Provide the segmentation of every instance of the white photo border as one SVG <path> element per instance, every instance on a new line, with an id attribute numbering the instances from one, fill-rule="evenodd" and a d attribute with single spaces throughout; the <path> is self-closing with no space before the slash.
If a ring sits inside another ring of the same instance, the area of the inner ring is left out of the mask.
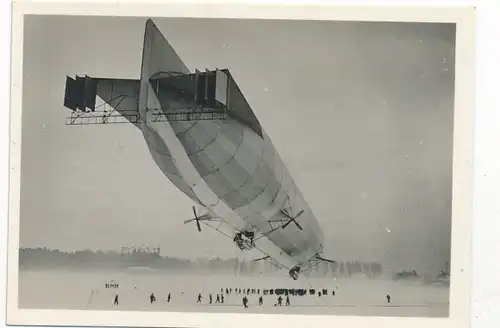
<path id="1" fill-rule="evenodd" d="M 296 4 L 218 4 L 194 3 L 182 4 L 176 3 L 146 4 L 131 3 L 121 4 L 99 3 L 54 3 L 18 2 L 13 4 L 12 31 L 11 103 L 9 185 L 9 220 L 8 231 L 7 324 L 21 325 L 78 326 L 194 327 L 221 328 L 237 325 L 241 328 L 264 326 L 295 328 L 310 326 L 362 327 L 367 326 L 421 328 L 470 327 L 472 269 L 471 263 L 473 180 L 473 145 L 475 66 L 475 7 L 429 6 L 375 6 L 319 4 L 300 5 Z M 450 318 L 415 318 L 318 315 L 280 315 L 174 312 L 35 310 L 18 309 L 18 273 L 20 179 L 22 103 L 23 27 L 24 15 L 51 15 L 147 17 L 250 18 L 273 19 L 365 21 L 420 22 L 444 22 L 456 24 L 456 55 L 455 88 L 452 229 L 450 306 Z"/>

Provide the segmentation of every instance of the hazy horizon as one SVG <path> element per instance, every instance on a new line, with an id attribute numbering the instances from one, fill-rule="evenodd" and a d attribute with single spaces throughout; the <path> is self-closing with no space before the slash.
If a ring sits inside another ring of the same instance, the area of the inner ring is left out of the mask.
<path id="1" fill-rule="evenodd" d="M 124 251 L 120 248 L 114 249 L 96 249 L 86 248 L 69 250 L 65 250 L 54 248 L 49 248 L 42 245 L 35 247 L 25 247 L 21 245 L 18 252 L 27 251 L 32 251 L 43 250 L 47 252 L 59 252 L 65 254 L 71 254 L 79 252 L 91 252 L 96 253 L 101 252 L 105 254 L 121 254 L 132 255 L 132 250 Z M 247 260 L 254 261 L 251 258 L 245 259 L 238 256 L 218 256 L 218 254 L 215 254 L 208 257 L 195 257 L 197 258 L 189 257 L 183 257 L 173 256 L 164 252 L 157 253 L 161 258 L 174 258 L 184 260 L 212 260 L 216 259 L 225 260 L 232 260 L 238 258 L 243 261 Z M 349 262 L 370 263 L 379 263 L 374 261 L 360 261 L 356 259 L 345 259 L 345 263 Z M 138 247 L 135 251 L 144 253 L 150 255 L 154 254 L 152 248 L 148 250 L 140 250 Z M 322 262 L 326 264 L 328 262 Z"/>
<path id="2" fill-rule="evenodd" d="M 348 22 L 176 19 L 159 18 L 154 21 L 190 69 L 226 68 L 230 70 L 288 168 L 323 229 L 325 237 L 325 257 L 338 260 L 376 261 L 391 269 L 415 268 L 418 272 L 435 273 L 444 268 L 450 257 L 455 25 L 423 23 L 362 23 Z M 160 245 L 164 253 L 186 258 L 209 256 L 234 257 L 239 253 L 229 239 L 207 229 L 198 234 L 195 225 L 184 225 L 182 221 L 192 217 L 191 201 L 173 186 L 154 164 L 140 131 L 131 125 L 64 126 L 69 111 L 62 106 L 66 75 L 86 74 L 97 77 L 135 78 L 139 76 L 145 18 L 29 16 L 25 20 L 20 244 L 25 247 L 44 246 L 63 250 L 84 249 L 115 249 L 138 244 Z"/>

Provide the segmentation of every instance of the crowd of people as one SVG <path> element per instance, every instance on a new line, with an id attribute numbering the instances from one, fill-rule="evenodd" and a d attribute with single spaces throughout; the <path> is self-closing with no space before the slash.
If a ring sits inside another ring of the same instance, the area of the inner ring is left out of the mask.
<path id="1" fill-rule="evenodd" d="M 198 293 L 196 301 L 197 304 L 206 304 L 210 305 L 214 304 L 225 304 L 226 297 L 230 295 L 237 295 L 242 296 L 241 300 L 244 308 L 248 308 L 250 303 L 248 296 L 255 296 L 257 305 L 264 306 L 264 295 L 276 295 L 277 297 L 274 306 L 283 306 L 283 299 L 285 302 L 285 306 L 291 306 L 290 296 L 303 296 L 308 294 L 313 295 L 317 292 L 313 288 L 309 290 L 301 289 L 270 289 L 240 288 L 221 288 L 219 293 L 214 293 L 216 294 L 209 293 L 206 303 L 204 301 L 204 297 L 202 293 Z M 150 304 L 156 303 L 156 297 L 153 292 L 149 296 L 149 300 Z M 113 305 L 118 307 L 119 303 L 119 295 L 115 294 Z M 318 292 L 319 296 L 328 294 L 327 288 Z M 170 303 L 172 298 L 170 292 L 165 299 L 166 303 Z M 332 295 L 335 296 L 335 291 L 332 291 Z"/>
<path id="2" fill-rule="evenodd" d="M 202 293 L 198 293 L 196 301 L 197 304 L 205 304 L 209 305 L 216 304 L 225 304 L 225 299 L 231 295 L 243 296 L 241 298 L 243 307 L 248 309 L 250 302 L 248 297 L 254 296 L 256 300 L 256 304 L 259 306 L 264 306 L 264 296 L 277 296 L 274 306 L 277 307 L 283 306 L 283 299 L 285 302 L 284 306 L 291 306 L 290 296 L 305 296 L 318 295 L 318 297 L 326 296 L 330 295 L 327 289 L 287 289 L 280 288 L 270 289 L 264 289 L 246 288 L 221 288 L 220 292 L 214 294 L 210 293 L 208 295 L 208 300 L 204 302 L 204 297 Z M 152 292 L 149 297 L 150 304 L 156 303 L 156 296 Z M 116 293 L 114 300 L 114 306 L 119 306 L 119 295 Z M 164 301 L 169 304 L 171 301 L 171 293 L 168 294 Z M 386 298 L 388 304 L 391 303 L 391 296 L 387 293 Z M 335 296 L 336 294 L 335 290 L 331 290 L 331 296 Z"/>

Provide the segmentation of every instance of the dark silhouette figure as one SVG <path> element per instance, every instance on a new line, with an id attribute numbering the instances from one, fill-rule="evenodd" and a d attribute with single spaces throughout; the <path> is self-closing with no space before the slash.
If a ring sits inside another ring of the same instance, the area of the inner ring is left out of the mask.
<path id="1" fill-rule="evenodd" d="M 225 291 L 227 296 L 229 293 L 229 289 L 226 288 Z"/>
<path id="2" fill-rule="evenodd" d="M 221 294 L 221 303 L 224 304 L 224 294 Z"/>
<path id="3" fill-rule="evenodd" d="M 117 293 L 114 299 L 114 306 L 118 306 L 119 304 L 118 294 Z"/>
<path id="4" fill-rule="evenodd" d="M 248 308 L 248 300 L 246 296 L 243 297 L 243 302 L 244 308 Z"/>
<path id="5" fill-rule="evenodd" d="M 336 294 L 334 290 L 332 292 L 332 296 L 335 296 Z"/>
<path id="6" fill-rule="evenodd" d="M 290 299 L 288 295 L 286 297 L 286 306 L 290 306 Z"/>
<path id="7" fill-rule="evenodd" d="M 217 294 L 216 301 L 215 303 L 218 304 L 216 303 L 220 303 L 220 296 L 221 295 Z"/>
<path id="8" fill-rule="evenodd" d="M 279 296 L 278 299 L 278 304 L 277 302 L 278 306 L 282 306 L 282 300 L 283 300 L 281 296 Z"/>
<path id="9" fill-rule="evenodd" d="M 167 303 L 169 303 L 171 299 L 171 294 L 169 293 L 167 297 Z"/>
<path id="10" fill-rule="evenodd" d="M 387 300 L 387 303 L 390 304 L 391 302 L 391 297 L 388 293 L 386 296 Z"/>
<path id="11" fill-rule="evenodd" d="M 263 304 L 263 298 L 261 295 L 259 298 L 259 305 L 262 306 Z"/>
<path id="12" fill-rule="evenodd" d="M 154 293 L 153 292 L 150 296 L 150 303 L 153 304 L 156 300 L 155 295 L 154 297 Z"/>
<path id="13" fill-rule="evenodd" d="M 197 303 L 201 303 L 202 301 L 202 297 L 201 292 L 198 296 L 197 301 Z"/>
<path id="14" fill-rule="evenodd" d="M 212 304 L 212 294 L 209 294 L 209 304 Z"/>

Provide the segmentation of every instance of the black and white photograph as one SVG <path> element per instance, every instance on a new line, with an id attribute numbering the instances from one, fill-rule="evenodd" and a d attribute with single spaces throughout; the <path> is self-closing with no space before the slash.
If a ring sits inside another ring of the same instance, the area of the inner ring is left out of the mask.
<path id="1" fill-rule="evenodd" d="M 450 318 L 451 296 L 456 272 L 464 269 L 456 260 L 454 229 L 464 236 L 469 217 L 456 221 L 455 201 L 471 202 L 456 186 L 457 165 L 457 77 L 459 70 L 458 24 L 451 21 L 417 21 L 333 20 L 214 17 L 164 17 L 153 12 L 149 15 L 131 16 L 60 14 L 24 14 L 22 20 L 22 73 L 19 156 L 19 188 L 15 246 L 10 245 L 10 257 L 15 256 L 16 296 L 17 310 L 69 310 L 93 313 L 179 313 L 303 315 L 305 322 L 316 315 L 368 317 Z M 466 121 L 472 108 L 464 109 Z"/>

